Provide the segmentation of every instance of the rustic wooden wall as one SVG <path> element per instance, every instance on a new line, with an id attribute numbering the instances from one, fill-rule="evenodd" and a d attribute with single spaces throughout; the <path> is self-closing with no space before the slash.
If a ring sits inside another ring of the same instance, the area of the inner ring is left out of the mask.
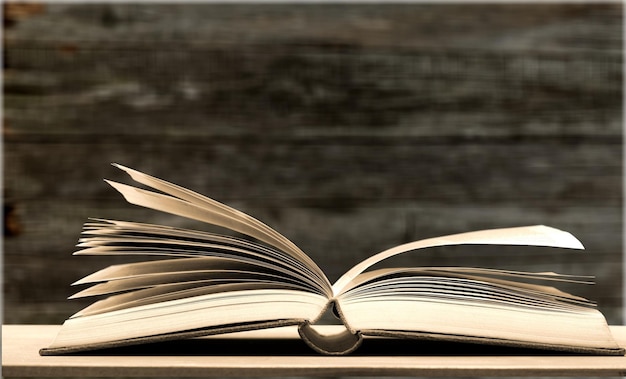
<path id="1" fill-rule="evenodd" d="M 4 99 L 4 203 L 12 207 L 4 243 L 4 322 L 9 323 L 59 323 L 85 303 L 66 301 L 72 281 L 117 260 L 70 256 L 86 217 L 105 217 L 204 228 L 194 222 L 127 205 L 101 178 L 127 179 L 108 163 L 118 162 L 188 187 L 253 214 L 283 233 L 308 252 L 333 279 L 368 255 L 409 240 L 476 229 L 542 223 L 565 229 L 577 235 L 588 248 L 585 253 L 547 249 L 473 248 L 434 249 L 397 258 L 395 264 L 456 264 L 597 274 L 597 286 L 573 289 L 596 300 L 611 323 L 621 322 L 622 284 L 622 4 L 451 4 L 353 5 L 69 4 L 49 4 L 5 22 Z"/>

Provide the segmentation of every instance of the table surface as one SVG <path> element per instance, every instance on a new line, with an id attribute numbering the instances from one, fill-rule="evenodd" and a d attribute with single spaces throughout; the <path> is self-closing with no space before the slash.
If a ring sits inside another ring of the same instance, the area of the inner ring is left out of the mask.
<path id="1" fill-rule="evenodd" d="M 59 325 L 2 325 L 2 376 L 26 376 L 66 376 L 101 377 L 112 376 L 143 377 L 292 376 L 626 376 L 626 356 L 582 356 L 477 346 L 440 343 L 421 344 L 375 339 L 366 340 L 356 353 L 346 356 L 324 356 L 314 353 L 300 341 L 295 327 L 289 327 L 219 336 L 208 337 L 184 341 L 175 341 L 147 346 L 139 346 L 66 356 L 39 356 L 39 349 L 51 343 L 59 329 Z M 612 332 L 621 346 L 626 346 L 626 326 L 611 326 Z"/>

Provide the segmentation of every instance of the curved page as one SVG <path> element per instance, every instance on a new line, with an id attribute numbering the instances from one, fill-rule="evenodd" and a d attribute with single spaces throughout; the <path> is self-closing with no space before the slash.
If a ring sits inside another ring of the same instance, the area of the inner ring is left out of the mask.
<path id="1" fill-rule="evenodd" d="M 130 203 L 205 222 L 227 228 L 251 236 L 269 244 L 293 256 L 304 263 L 313 270 L 321 282 L 327 289 L 330 296 L 330 284 L 324 273 L 310 258 L 288 239 L 258 220 L 248 215 L 209 198 L 187 189 L 123 166 L 114 163 L 114 165 L 129 174 L 135 181 L 163 192 L 168 195 L 164 195 L 111 181 L 106 181 L 123 195 Z"/>
<path id="2" fill-rule="evenodd" d="M 540 246 L 584 249 L 583 245 L 570 233 L 542 225 L 532 226 L 494 229 L 463 233 L 427 239 L 413 242 L 394 247 L 377 254 L 356 265 L 337 280 L 333 286 L 333 295 L 336 296 L 345 290 L 347 285 L 358 275 L 372 266 L 387 258 L 414 250 L 431 247 L 453 245 L 469 244 L 514 245 Z"/>

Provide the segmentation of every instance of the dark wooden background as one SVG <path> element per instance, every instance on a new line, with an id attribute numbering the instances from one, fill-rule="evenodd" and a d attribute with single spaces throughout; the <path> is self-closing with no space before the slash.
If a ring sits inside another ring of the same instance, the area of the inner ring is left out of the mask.
<path id="1" fill-rule="evenodd" d="M 108 163 L 118 162 L 190 188 L 248 212 L 276 228 L 309 253 L 333 280 L 355 263 L 382 249 L 415 239 L 484 228 L 545 224 L 569 230 L 583 241 L 588 251 L 477 247 L 433 249 L 399 257 L 392 264 L 439 265 L 470 265 L 597 275 L 597 286 L 577 286 L 571 290 L 596 300 L 611 323 L 621 323 L 622 287 L 622 4 L 466 4 L 338 5 L 92 4 L 5 5 L 4 98 L 4 323 L 60 323 L 86 303 L 64 300 L 71 293 L 70 282 L 120 259 L 71 256 L 83 222 L 90 216 L 203 228 L 202 224 L 129 205 L 101 179 L 127 180 Z"/>

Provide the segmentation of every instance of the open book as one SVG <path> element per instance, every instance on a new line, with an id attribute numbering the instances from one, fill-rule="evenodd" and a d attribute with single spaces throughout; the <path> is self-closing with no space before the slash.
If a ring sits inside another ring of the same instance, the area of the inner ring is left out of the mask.
<path id="1" fill-rule="evenodd" d="M 77 255 L 147 255 L 157 259 L 111 266 L 79 280 L 76 284 L 91 284 L 71 298 L 98 297 L 97 301 L 66 320 L 54 342 L 39 352 L 44 356 L 143 343 L 290 325 L 296 325 L 303 340 L 316 351 L 327 354 L 344 354 L 354 351 L 362 342 L 364 336 L 372 336 L 470 342 L 598 354 L 620 355 L 625 353 L 613 339 L 604 317 L 589 300 L 559 290 L 552 286 L 561 282 L 590 282 L 590 277 L 563 275 L 550 272 L 531 273 L 482 268 L 450 267 L 404 267 L 367 270 L 388 257 L 428 247 L 467 244 L 527 245 L 582 249 L 582 244 L 569 233 L 545 226 L 534 226 L 478 231 L 433 238 L 400 245 L 374 255 L 350 269 L 333 284 L 307 255 L 285 237 L 253 217 L 189 190 L 123 166 L 114 165 L 127 173 L 136 181 L 158 192 L 109 181 L 130 203 L 220 226 L 254 238 L 250 240 L 201 231 L 141 223 L 95 219 L 85 224 Z M 335 335 L 321 334 L 314 323 L 327 311 L 332 311 L 345 327 Z"/>

